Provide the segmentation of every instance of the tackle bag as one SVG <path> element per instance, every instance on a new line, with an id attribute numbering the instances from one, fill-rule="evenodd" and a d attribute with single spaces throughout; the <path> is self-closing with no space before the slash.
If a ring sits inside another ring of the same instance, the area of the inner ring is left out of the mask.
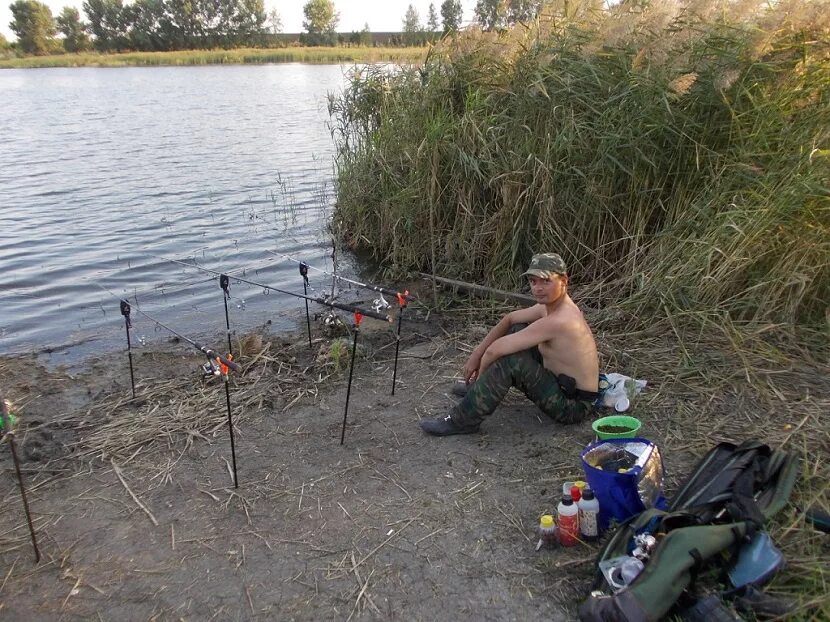
<path id="1" fill-rule="evenodd" d="M 799 470 L 799 456 L 795 453 L 771 448 L 757 441 L 747 441 L 738 445 L 722 442 L 707 453 L 672 500 L 667 511 L 649 509 L 631 518 L 618 527 L 600 553 L 597 562 L 598 570 L 590 597 L 578 608 L 582 622 L 634 622 L 657 621 L 667 614 L 699 573 L 730 556 L 734 558 L 738 548 L 784 506 L 791 495 Z M 631 554 L 635 547 L 634 537 L 652 535 L 657 541 L 643 569 L 630 584 L 620 589 L 601 570 L 610 560 Z"/>

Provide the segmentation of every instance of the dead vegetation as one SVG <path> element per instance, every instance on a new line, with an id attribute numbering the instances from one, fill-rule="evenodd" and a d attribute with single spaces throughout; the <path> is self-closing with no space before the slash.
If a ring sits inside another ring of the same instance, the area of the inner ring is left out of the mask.
<path id="1" fill-rule="evenodd" d="M 579 449 L 592 439 L 588 424 L 563 428 L 544 419 L 520 396 L 512 396 L 477 436 L 434 439 L 421 434 L 417 419 L 441 412 L 453 402 L 446 392 L 464 358 L 484 330 L 480 304 L 455 301 L 439 300 L 442 311 L 419 309 L 404 333 L 396 396 L 390 396 L 394 336 L 385 331 L 361 336 L 366 350 L 357 363 L 345 447 L 338 445 L 347 374 L 326 375 L 318 359 L 324 341 L 309 350 L 303 335 L 288 340 L 266 336 L 238 358 L 246 371 L 231 381 L 240 487 L 234 490 L 223 386 L 215 379 L 199 379 L 196 358 L 170 352 L 149 353 L 137 362 L 138 400 L 129 400 L 129 375 L 120 356 L 98 362 L 88 373 L 73 377 L 71 386 L 100 378 L 101 389 L 80 406 L 42 418 L 47 403 L 59 408 L 68 388 L 60 373 L 44 373 L 34 392 L 14 395 L 22 417 L 21 443 L 27 445 L 47 431 L 58 441 L 48 456 L 24 465 L 44 562 L 35 567 L 8 458 L 3 455 L 0 549 L 0 617 L 11 620 L 100 619 L 435 619 L 571 618 L 590 581 L 596 547 L 583 545 L 571 550 L 534 552 L 534 531 L 539 515 L 553 509 L 560 482 L 579 473 Z M 740 360 L 718 334 L 679 339 L 667 325 L 628 334 L 600 312 L 591 312 L 605 366 L 648 379 L 650 387 L 634 407 L 648 435 L 660 444 L 667 461 L 669 491 L 673 490 L 702 453 L 718 441 L 759 437 L 773 445 L 798 448 L 804 458 L 803 474 L 791 506 L 780 515 L 771 533 L 787 557 L 787 567 L 769 588 L 798 602 L 797 619 L 822 619 L 827 612 L 826 538 L 804 523 L 804 509 L 815 506 L 828 510 L 826 454 L 830 448 L 830 432 L 823 416 L 830 403 L 820 364 L 805 353 L 779 360 L 771 343 L 766 357 Z M 4 359 L 0 371 L 11 392 L 31 373 L 16 360 Z"/>

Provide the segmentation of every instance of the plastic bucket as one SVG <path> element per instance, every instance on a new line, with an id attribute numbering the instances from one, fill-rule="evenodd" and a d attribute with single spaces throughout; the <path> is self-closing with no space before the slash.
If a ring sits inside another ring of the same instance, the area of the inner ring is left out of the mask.
<path id="1" fill-rule="evenodd" d="M 593 491 L 599 503 L 599 527 L 603 530 L 607 530 L 612 519 L 620 523 L 646 509 L 638 490 L 638 484 L 641 471 L 640 467 L 635 467 L 624 473 L 597 468 L 586 462 L 585 455 L 597 446 L 607 443 L 622 445 L 631 442 L 639 442 L 654 446 L 651 441 L 642 438 L 605 439 L 589 444 L 581 453 L 583 469 L 589 486 Z"/>
<path id="2" fill-rule="evenodd" d="M 604 440 L 618 438 L 634 438 L 640 429 L 642 424 L 637 418 L 629 416 L 617 415 L 600 418 L 592 423 L 592 428 L 599 439 Z M 619 428 L 625 428 L 625 431 L 615 432 L 604 432 L 599 429 L 602 426 L 613 426 Z"/>

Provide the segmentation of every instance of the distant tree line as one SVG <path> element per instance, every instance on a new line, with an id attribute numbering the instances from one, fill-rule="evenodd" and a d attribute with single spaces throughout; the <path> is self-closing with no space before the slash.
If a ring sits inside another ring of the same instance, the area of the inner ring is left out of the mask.
<path id="1" fill-rule="evenodd" d="M 18 38 L 16 44 L 11 44 L 0 35 L 0 52 L 5 52 L 13 45 L 19 53 L 39 55 L 66 52 L 80 52 L 92 49 L 103 52 L 142 51 L 161 51 L 279 45 L 285 41 L 277 35 L 282 31 L 281 17 L 275 9 L 266 14 L 264 0 L 131 0 L 85 0 L 83 4 L 84 21 L 78 9 L 66 6 L 56 18 L 48 6 L 38 0 L 17 0 L 10 5 L 13 21 L 8 25 Z M 430 4 L 425 24 L 411 3 L 403 17 L 401 34 L 383 37 L 386 45 L 422 45 L 461 28 L 462 9 L 460 0 L 444 0 L 440 5 L 441 25 L 434 2 Z M 304 6 L 303 32 L 297 41 L 303 45 L 371 45 L 375 42 L 367 23 L 361 31 L 348 34 L 338 33 L 339 14 L 332 0 L 308 0 Z M 475 20 L 486 30 L 503 28 L 516 22 L 531 19 L 538 13 L 541 0 L 478 0 L 475 10 Z"/>

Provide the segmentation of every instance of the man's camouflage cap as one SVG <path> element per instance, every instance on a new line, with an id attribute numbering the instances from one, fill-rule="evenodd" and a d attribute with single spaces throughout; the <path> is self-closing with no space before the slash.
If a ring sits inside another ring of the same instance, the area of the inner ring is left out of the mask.
<path id="1" fill-rule="evenodd" d="M 522 276 L 536 276 L 540 278 L 548 279 L 554 274 L 567 275 L 566 265 L 561 256 L 555 253 L 543 253 L 534 255 L 531 260 L 529 268 Z"/>

